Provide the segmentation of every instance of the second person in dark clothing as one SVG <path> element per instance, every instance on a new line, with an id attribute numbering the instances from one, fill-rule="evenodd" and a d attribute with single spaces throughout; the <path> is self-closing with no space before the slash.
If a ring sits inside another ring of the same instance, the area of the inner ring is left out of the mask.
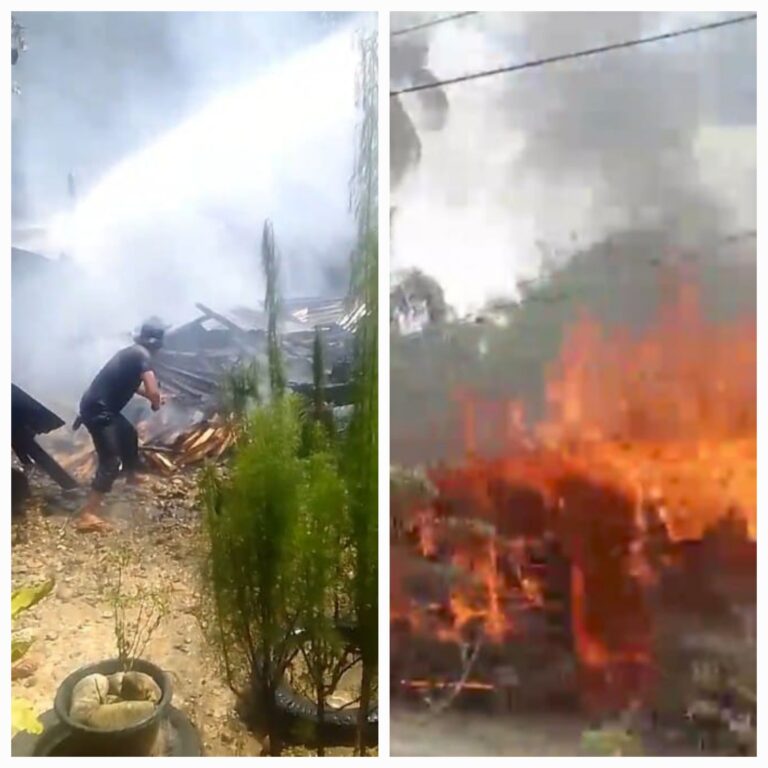
<path id="1" fill-rule="evenodd" d="M 135 339 L 135 344 L 116 353 L 97 375 L 81 399 L 79 422 L 87 428 L 92 438 L 98 458 L 98 466 L 89 497 L 76 522 L 78 530 L 86 532 L 104 529 L 110 527 L 99 515 L 104 496 L 110 491 L 121 470 L 126 474 L 128 483 L 136 483 L 139 466 L 138 437 L 136 430 L 121 412 L 135 394 L 145 397 L 150 402 L 153 411 L 157 411 L 162 403 L 158 382 L 152 367 L 152 357 L 162 347 L 164 331 L 158 324 L 146 323 Z"/>

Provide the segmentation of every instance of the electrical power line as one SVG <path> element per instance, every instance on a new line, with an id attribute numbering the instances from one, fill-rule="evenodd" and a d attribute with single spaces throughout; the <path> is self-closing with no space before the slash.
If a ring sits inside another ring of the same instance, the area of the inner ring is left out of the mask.
<path id="1" fill-rule="evenodd" d="M 612 44 L 605 45 L 572 53 L 562 54 L 503 67 L 478 72 L 438 81 L 410 86 L 390 92 L 390 97 L 446 86 L 526 69 L 533 68 L 556 62 L 590 56 L 611 51 L 659 41 L 755 20 L 758 14 L 754 13 L 711 23 L 660 34 Z"/>
<path id="2" fill-rule="evenodd" d="M 478 14 L 480 12 L 472 11 L 467 12 L 462 12 L 442 17 L 426 22 L 409 27 L 390 32 L 390 37 L 398 36 L 427 28 L 450 21 L 456 20 Z"/>

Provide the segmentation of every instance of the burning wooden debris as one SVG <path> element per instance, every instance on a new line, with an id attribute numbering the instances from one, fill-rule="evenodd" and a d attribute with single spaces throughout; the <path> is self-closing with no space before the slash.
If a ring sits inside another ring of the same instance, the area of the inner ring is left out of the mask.
<path id="1" fill-rule="evenodd" d="M 592 715 L 621 710 L 634 701 L 672 727 L 683 728 L 684 717 L 699 737 L 701 748 L 750 750 L 756 706 L 750 683 L 750 642 L 744 638 L 742 613 L 754 615 L 756 550 L 745 520 L 729 509 L 697 539 L 677 539 L 637 525 L 629 495 L 613 494 L 608 487 L 574 480 L 574 465 L 562 465 L 553 507 L 512 492 L 534 479 L 524 476 L 528 463 L 476 461 L 467 466 L 431 471 L 432 488 L 394 470 L 391 608 L 392 694 L 419 700 L 438 710 L 456 700 L 505 711 L 558 703 L 579 706 Z M 654 579 L 648 579 L 636 562 L 660 538 L 665 542 L 662 555 L 652 566 Z"/>
<path id="2" fill-rule="evenodd" d="M 218 461 L 235 445 L 236 433 L 234 426 L 217 417 L 203 421 L 185 430 L 166 431 L 155 436 L 152 441 L 140 444 L 139 448 L 145 467 L 148 471 L 167 476 L 186 468 L 200 464 L 206 461 Z M 77 438 L 77 445 L 59 457 L 61 464 L 82 483 L 87 482 L 96 471 L 97 458 L 87 434 Z M 138 433 L 146 432 L 146 424 L 139 424 Z"/>
<path id="3" fill-rule="evenodd" d="M 231 425 L 213 420 L 205 422 L 180 435 L 169 445 L 144 444 L 140 447 L 146 466 L 162 474 L 169 475 L 183 468 L 195 465 L 207 460 L 217 460 L 223 457 L 236 441 L 236 431 Z"/>

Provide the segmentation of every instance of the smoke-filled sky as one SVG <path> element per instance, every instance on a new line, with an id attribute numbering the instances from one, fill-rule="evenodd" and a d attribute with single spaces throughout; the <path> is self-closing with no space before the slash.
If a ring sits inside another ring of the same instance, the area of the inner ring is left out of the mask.
<path id="1" fill-rule="evenodd" d="M 282 293 L 287 296 L 343 294 L 355 223 L 349 209 L 349 179 L 352 171 L 358 115 L 355 86 L 359 54 L 355 33 L 374 24 L 371 14 L 279 13 L 18 13 L 29 46 L 12 73 L 22 92 L 13 96 L 13 162 L 14 244 L 57 257 L 64 252 L 80 270 L 76 281 L 62 286 L 43 317 L 20 321 L 26 312 L 14 287 L 14 379 L 32 386 L 61 365 L 60 350 L 71 347 L 86 378 L 99 367 L 117 339 L 151 315 L 176 324 L 196 317 L 195 301 L 225 310 L 239 304 L 257 306 L 263 298 L 259 248 L 264 219 L 272 218 L 281 259 Z M 83 351 L 83 338 L 101 339 L 98 354 Z M 67 186 L 69 173 L 74 175 L 76 199 L 74 205 Z M 29 231 L 45 231 L 30 239 Z"/>
<path id="2" fill-rule="evenodd" d="M 392 127 L 392 140 L 409 146 L 394 159 L 392 258 L 393 271 L 416 265 L 439 280 L 445 289 L 447 300 L 460 311 L 470 311 L 494 296 L 515 294 L 517 280 L 537 274 L 543 253 L 565 254 L 621 229 L 659 225 L 688 242 L 756 227 L 755 190 L 756 32 L 753 22 L 680 38 L 447 87 L 443 90 L 401 96 Z M 683 13 L 484 13 L 393 38 L 391 57 L 394 88 L 664 32 L 739 14 Z M 432 17 L 436 14 L 393 14 L 393 31 Z"/>

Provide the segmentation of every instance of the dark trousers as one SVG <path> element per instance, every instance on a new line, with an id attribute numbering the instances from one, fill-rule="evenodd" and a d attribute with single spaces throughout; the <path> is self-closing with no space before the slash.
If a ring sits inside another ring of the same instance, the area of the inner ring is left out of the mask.
<path id="1" fill-rule="evenodd" d="M 139 467 L 138 435 L 132 424 L 121 414 L 102 414 L 97 419 L 82 420 L 92 438 L 98 458 L 98 468 L 92 484 L 92 489 L 103 494 L 110 491 L 122 468 L 124 472 L 136 471 Z"/>

